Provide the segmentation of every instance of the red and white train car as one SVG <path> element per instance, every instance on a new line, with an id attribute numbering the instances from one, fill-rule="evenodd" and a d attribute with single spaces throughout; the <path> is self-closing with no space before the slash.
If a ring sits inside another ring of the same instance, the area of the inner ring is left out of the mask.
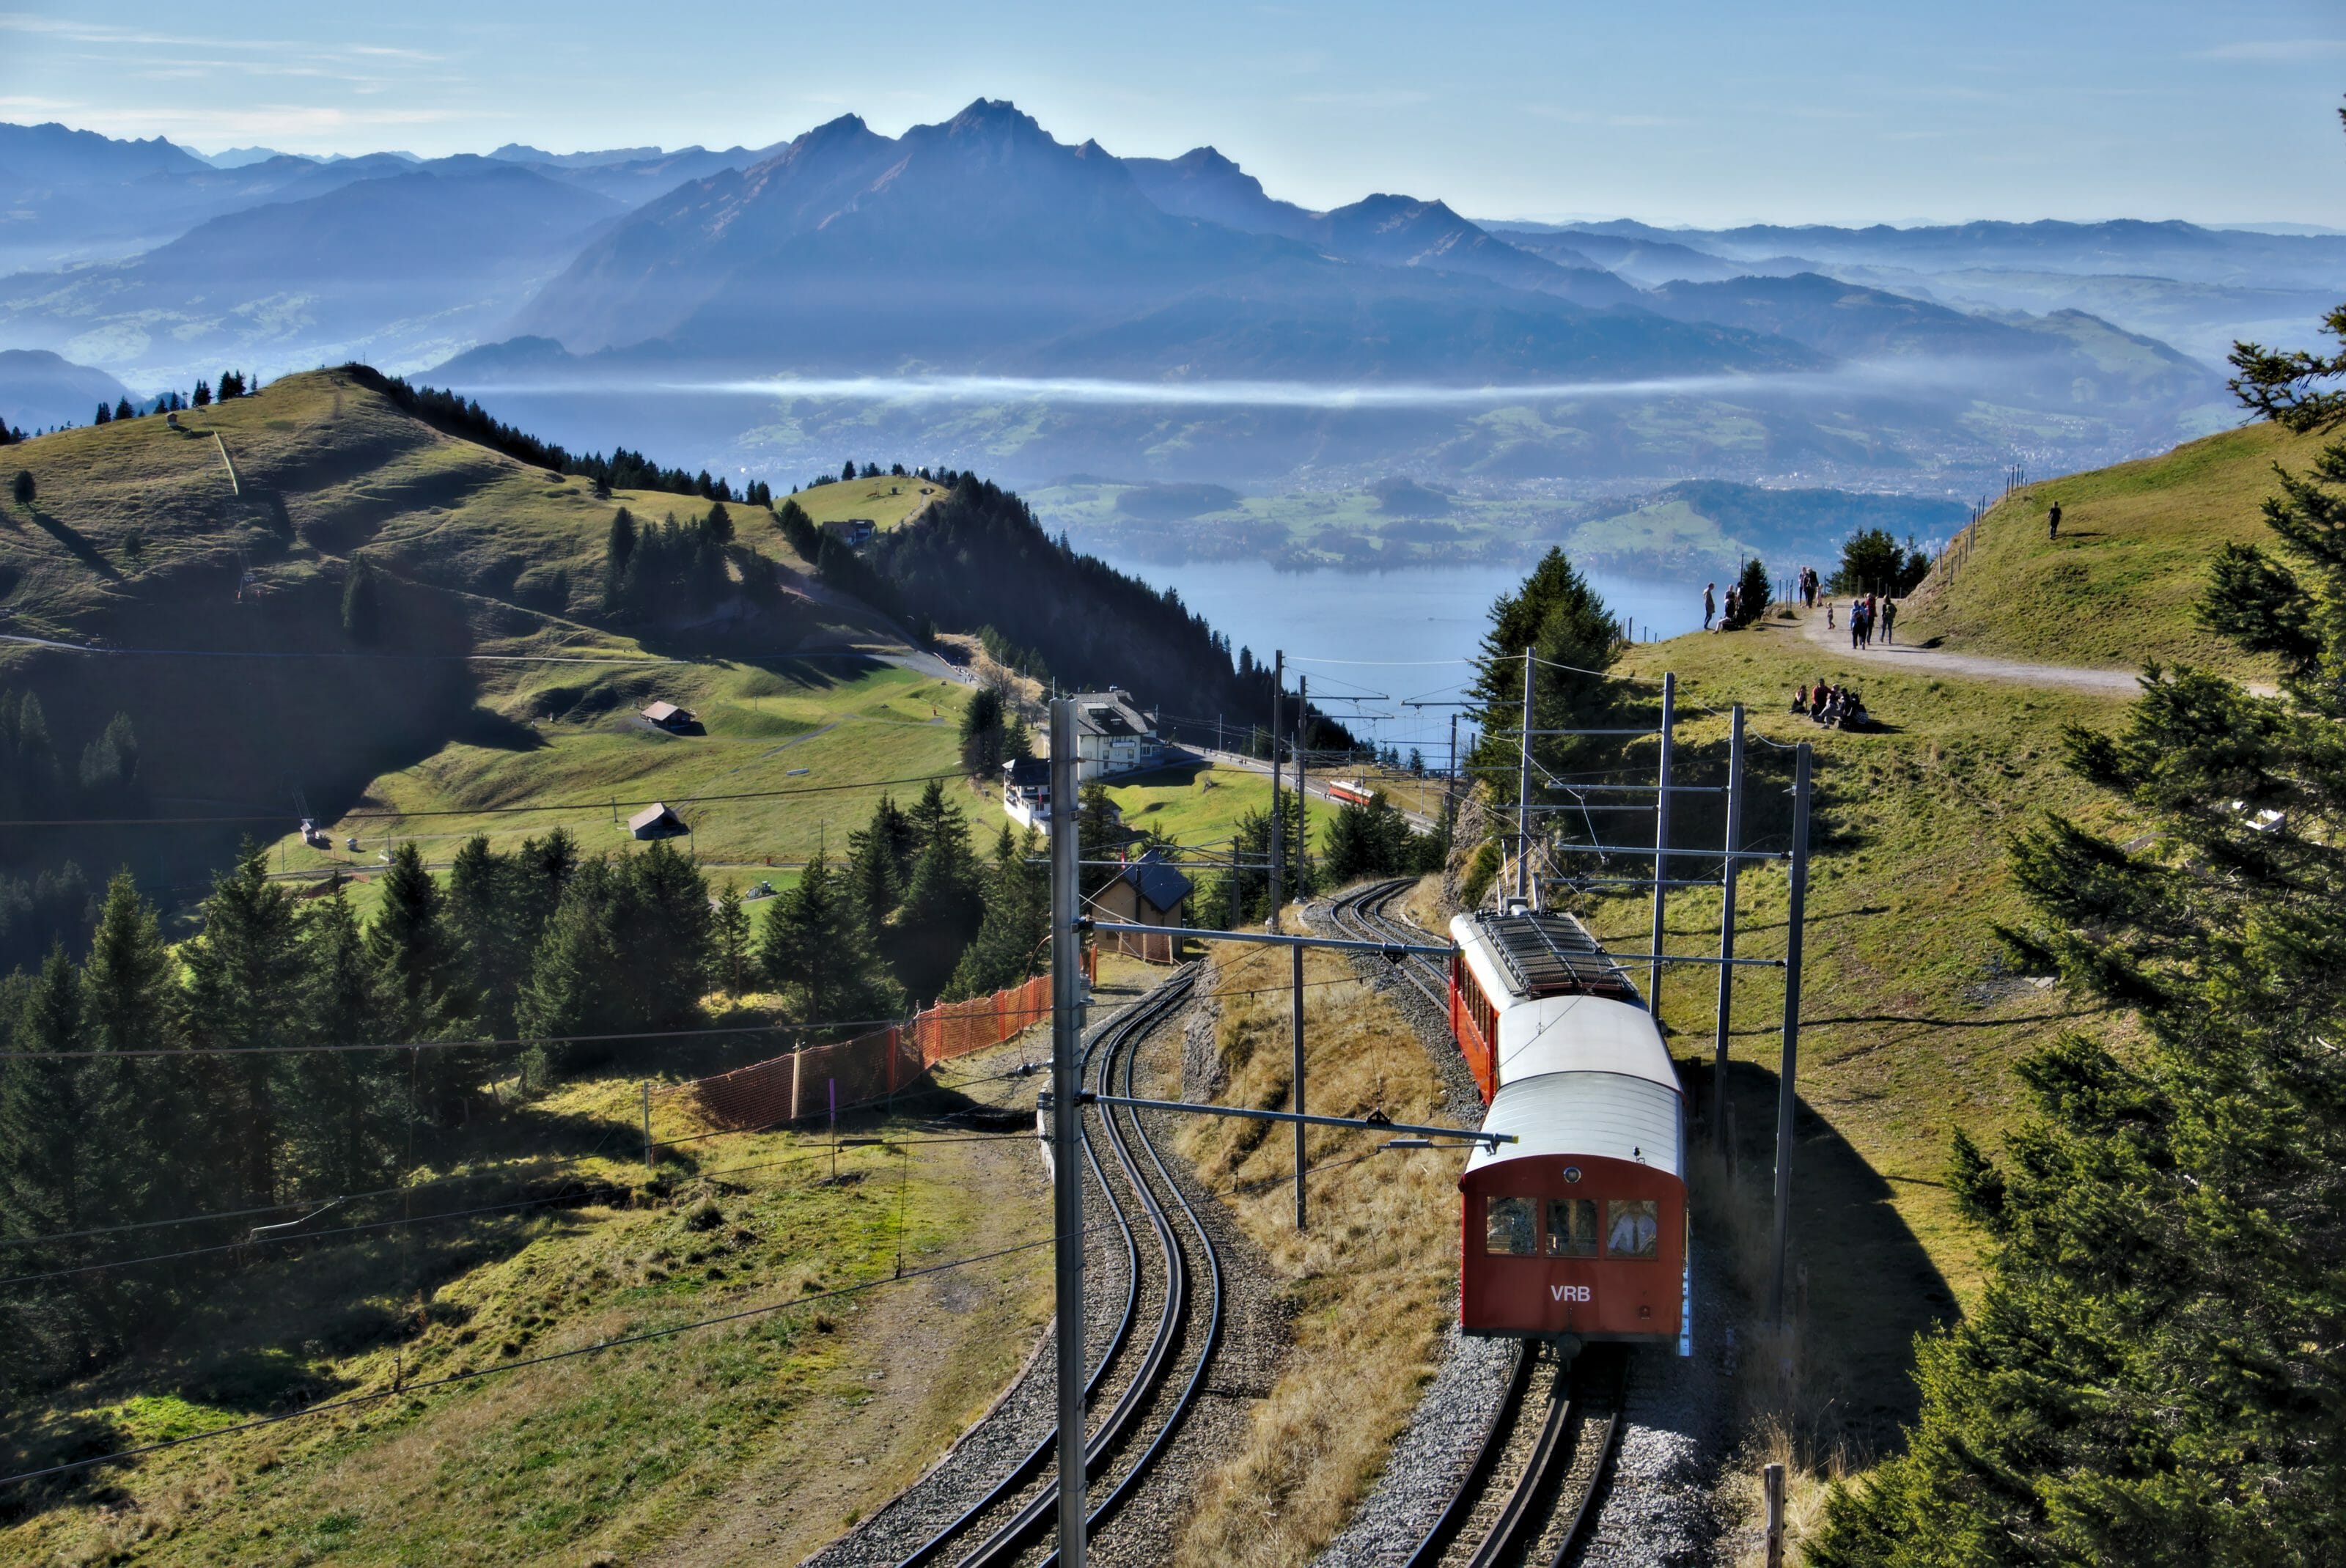
<path id="1" fill-rule="evenodd" d="M 1487 1102 L 1484 1129 L 1514 1135 L 1517 1142 L 1476 1148 L 1463 1175 L 1461 1328 L 1476 1335 L 1674 1344 L 1690 1354 L 1684 1101 L 1674 1063 L 1637 990 L 1576 918 L 1554 912 L 1474 913 L 1453 921 L 1452 1027 Z"/>
<path id="2" fill-rule="evenodd" d="M 1366 806 L 1373 799 L 1374 791 L 1366 784 L 1361 780 L 1337 779 L 1326 785 L 1326 795 L 1331 800 L 1341 803 Z"/>

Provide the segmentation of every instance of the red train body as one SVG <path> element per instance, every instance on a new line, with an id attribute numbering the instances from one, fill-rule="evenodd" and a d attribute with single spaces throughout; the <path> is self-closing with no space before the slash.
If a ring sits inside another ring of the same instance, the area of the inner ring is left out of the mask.
<path id="1" fill-rule="evenodd" d="M 1474 1153 L 1462 1176 L 1462 1329 L 1480 1335 L 1673 1343 L 1690 1352 L 1684 1112 L 1675 1065 L 1636 989 L 1578 921 L 1565 914 L 1482 914 L 1454 921 L 1450 1004 L 1454 1031 L 1486 1101 L 1485 1129 L 1513 1134 L 1517 1141 Z"/>
<path id="2" fill-rule="evenodd" d="M 1337 802 L 1365 806 L 1371 803 L 1374 792 L 1366 785 L 1359 781 L 1338 779 L 1331 782 L 1326 789 L 1327 799 Z"/>

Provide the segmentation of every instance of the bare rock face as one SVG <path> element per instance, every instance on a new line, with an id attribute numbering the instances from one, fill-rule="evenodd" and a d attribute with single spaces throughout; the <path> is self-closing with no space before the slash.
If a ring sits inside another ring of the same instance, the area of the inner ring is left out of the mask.
<path id="1" fill-rule="evenodd" d="M 1491 831 L 1491 799 L 1487 785 L 1478 783 L 1460 803 L 1449 854 L 1443 868 L 1439 912 L 1445 920 L 1465 911 L 1459 888 L 1469 863 Z"/>
<path id="2" fill-rule="evenodd" d="M 1228 1072 L 1218 1047 L 1217 1033 L 1221 1010 L 1219 1000 L 1209 995 L 1194 1003 L 1188 1010 L 1182 1038 L 1182 1098 L 1194 1102 L 1217 1100 L 1227 1083 Z"/>

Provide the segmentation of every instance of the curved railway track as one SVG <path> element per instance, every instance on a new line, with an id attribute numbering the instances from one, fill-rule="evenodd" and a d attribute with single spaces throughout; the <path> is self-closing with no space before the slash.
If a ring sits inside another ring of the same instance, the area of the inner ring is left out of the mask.
<path id="1" fill-rule="evenodd" d="M 1628 1358 L 1625 1346 L 1590 1345 L 1566 1363 L 1537 1343 L 1526 1343 L 1475 1458 L 1407 1561 L 1410 1568 L 1512 1568 L 1518 1564 L 1566 1564 L 1581 1551 L 1596 1519 L 1596 1499 L 1619 1442 Z M 1426 942 L 1428 932 L 1387 912 L 1387 906 L 1414 881 L 1402 879 L 1370 883 L 1330 901 L 1331 922 L 1347 935 L 1367 941 Z M 1439 963 L 1427 955 L 1411 954 L 1394 969 L 1440 1014 L 1448 1014 L 1448 975 Z"/>
<path id="2" fill-rule="evenodd" d="M 1175 1436 L 1195 1401 L 1219 1338 L 1224 1303 L 1221 1265 L 1209 1233 L 1176 1182 L 1137 1113 L 1100 1106 L 1086 1113 L 1083 1153 L 1091 1179 L 1088 1204 L 1105 1197 L 1125 1256 L 1122 1309 L 1086 1381 L 1087 1412 L 1113 1388 L 1115 1402 L 1091 1422 L 1086 1440 L 1086 1487 L 1107 1489 L 1086 1511 L 1096 1531 L 1128 1500 Z M 1059 1481 L 1049 1472 L 1056 1435 L 1053 1428 L 977 1501 L 899 1560 L 897 1568 L 951 1563 L 960 1568 L 994 1568 L 1027 1560 L 1055 1563 L 1055 1549 L 1036 1556 L 1056 1521 Z M 1195 969 L 1183 969 L 1093 1033 L 1084 1050 L 1082 1081 L 1092 1091 L 1132 1095 L 1137 1045 L 1185 1002 L 1195 980 Z M 1139 1339 L 1139 1321 L 1153 1303 L 1156 1322 L 1145 1343 Z"/>

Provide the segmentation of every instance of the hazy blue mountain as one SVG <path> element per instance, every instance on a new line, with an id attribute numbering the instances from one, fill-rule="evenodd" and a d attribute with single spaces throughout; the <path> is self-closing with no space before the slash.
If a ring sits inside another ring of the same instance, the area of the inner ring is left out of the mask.
<path id="1" fill-rule="evenodd" d="M 237 169 L 282 158 L 298 158 L 306 162 L 326 162 L 333 159 L 310 158 L 258 146 L 227 148 L 219 153 L 207 155 L 191 148 L 183 148 L 216 169 Z"/>
<path id="2" fill-rule="evenodd" d="M 1567 227 L 1503 223 L 1484 223 L 1484 228 L 1512 244 L 1566 264 L 1600 267 L 1644 290 L 1678 280 L 1704 282 L 1753 275 L 1783 275 L 1814 269 L 1813 264 L 1789 257 L 1754 260 L 1729 259 L 1687 244 L 1596 233 Z"/>
<path id="3" fill-rule="evenodd" d="M 74 363 L 46 350 L 0 350 L 0 423 L 26 431 L 91 423 L 100 400 L 110 405 L 131 394 L 123 383 L 103 370 Z"/>
<path id="4" fill-rule="evenodd" d="M 663 149 L 656 146 L 576 152 L 567 154 L 556 154 L 521 143 L 506 143 L 485 155 L 490 158 L 529 165 L 543 165 L 569 168 L 591 168 L 613 164 L 640 162 L 657 159 L 664 156 Z"/>
<path id="5" fill-rule="evenodd" d="M 1566 270 L 1493 241 L 1439 204 L 1385 199 L 1309 219 L 1332 244 L 1250 232 L 1164 209 L 1125 164 L 1093 144 L 1062 145 L 1011 104 L 978 101 L 947 122 L 885 138 L 851 115 L 807 133 L 773 159 L 692 183 L 643 206 L 590 247 L 517 318 L 517 330 L 586 352 L 656 340 L 663 355 L 693 362 L 794 370 L 988 369 L 1041 374 L 1425 376 L 1452 381 L 1504 373 L 1544 377 L 1610 372 L 1637 362 L 1708 370 L 1811 363 L 1797 347 L 1645 317 L 1600 321 L 1563 297 Z M 1501 288 L 1467 271 L 1470 254 L 1536 286 Z M 1352 264 L 1331 253 L 1350 247 L 1382 264 Z"/>
<path id="6" fill-rule="evenodd" d="M 358 356 L 394 369 L 434 361 L 474 341 L 578 249 L 592 229 L 621 214 L 617 203 L 524 168 L 474 157 L 406 167 L 408 173 L 351 179 L 312 197 L 265 204 L 205 221 L 180 238 L 128 261 L 0 279 L 0 339 L 136 370 L 142 379 L 180 385 L 229 363 L 273 367 Z M 329 180 L 338 170 L 320 168 L 299 181 Z"/>
<path id="7" fill-rule="evenodd" d="M 1313 240 L 1320 214 L 1269 196 L 1258 179 L 1210 146 L 1198 148 L 1172 159 L 1126 158 L 1121 160 L 1146 195 L 1163 209 L 1179 216 L 1200 219 L 1248 232 L 1273 234 L 1298 240 Z"/>
<path id="8" fill-rule="evenodd" d="M 0 171 L 26 184 L 117 183 L 150 176 L 197 173 L 210 166 L 159 136 L 144 140 L 120 140 L 49 122 L 32 126 L 0 124 Z"/>
<path id="9" fill-rule="evenodd" d="M 1634 300 L 1637 292 L 1582 256 L 1532 253 L 1492 234 L 1437 201 L 1382 193 L 1321 214 L 1269 197 L 1258 180 L 1211 147 L 1201 147 L 1173 159 L 1121 159 L 1145 194 L 1164 210 L 1250 232 L 1274 235 L 1307 243 L 1338 257 L 1382 266 L 1417 267 L 1483 277 L 1512 287 L 1538 290 L 1597 307 Z"/>

